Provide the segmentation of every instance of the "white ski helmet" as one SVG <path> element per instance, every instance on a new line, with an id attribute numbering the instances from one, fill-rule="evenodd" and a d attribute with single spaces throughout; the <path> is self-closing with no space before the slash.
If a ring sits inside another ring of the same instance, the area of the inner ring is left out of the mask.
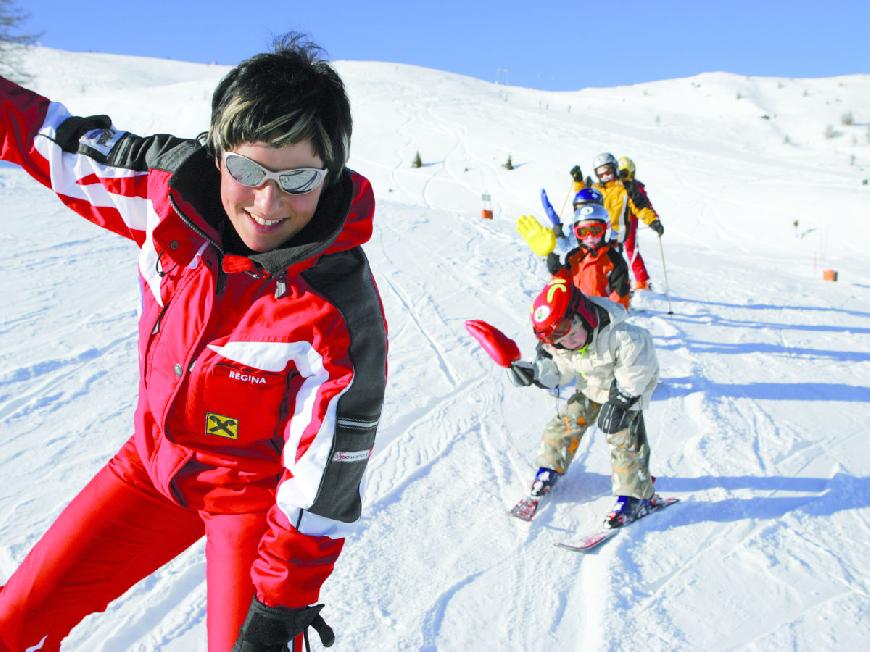
<path id="1" fill-rule="evenodd" d="M 600 204 L 595 203 L 579 204 L 575 209 L 574 214 L 574 225 L 583 222 L 600 222 L 608 226 L 610 220 L 609 213 L 605 207 Z"/>
<path id="2" fill-rule="evenodd" d="M 604 166 L 612 166 L 614 177 L 618 176 L 619 165 L 615 156 L 609 152 L 605 152 L 597 155 L 593 160 L 593 170 L 598 177 L 598 169 Z"/>
<path id="3" fill-rule="evenodd" d="M 603 241 L 606 237 L 610 221 L 609 213 L 602 205 L 589 203 L 577 206 L 574 215 L 573 232 L 579 244 L 581 242 L 589 246 L 594 246 Z"/>

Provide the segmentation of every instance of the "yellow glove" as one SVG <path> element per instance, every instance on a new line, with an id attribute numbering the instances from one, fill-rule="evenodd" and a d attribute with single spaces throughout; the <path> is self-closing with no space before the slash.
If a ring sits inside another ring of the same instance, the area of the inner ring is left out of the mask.
<path id="1" fill-rule="evenodd" d="M 515 229 L 536 255 L 545 257 L 553 251 L 556 245 L 556 236 L 551 229 L 543 227 L 533 216 L 527 215 L 523 215 L 518 218 Z"/>

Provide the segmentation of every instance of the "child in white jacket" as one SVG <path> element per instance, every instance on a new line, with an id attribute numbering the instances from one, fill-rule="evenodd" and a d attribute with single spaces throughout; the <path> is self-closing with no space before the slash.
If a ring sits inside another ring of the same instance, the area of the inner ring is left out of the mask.
<path id="1" fill-rule="evenodd" d="M 647 330 L 626 322 L 627 313 L 622 307 L 606 299 L 585 296 L 564 276 L 555 276 L 535 300 L 532 309 L 533 329 L 540 343 L 536 361 L 514 361 L 509 370 L 512 381 L 519 386 L 536 385 L 549 390 L 576 380 L 576 390 L 567 403 L 565 413 L 554 417 L 545 427 L 536 464 L 539 468 L 531 492 L 531 496 L 542 496 L 549 492 L 556 480 L 567 471 L 586 431 L 596 421 L 611 448 L 612 487 L 617 503 L 604 521 L 608 527 L 619 527 L 645 514 L 658 499 L 649 470 L 649 450 L 642 410 L 647 407 L 658 380 L 658 364 L 652 338 Z"/>

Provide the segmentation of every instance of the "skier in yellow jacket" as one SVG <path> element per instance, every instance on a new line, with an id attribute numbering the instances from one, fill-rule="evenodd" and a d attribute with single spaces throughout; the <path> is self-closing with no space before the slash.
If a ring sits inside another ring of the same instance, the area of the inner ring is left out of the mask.
<path id="1" fill-rule="evenodd" d="M 665 232 L 661 221 L 646 195 L 634 184 L 625 185 L 620 178 L 618 161 L 611 153 L 605 152 L 596 156 L 593 161 L 593 170 L 599 182 L 592 185 L 604 196 L 604 204 L 610 214 L 612 238 L 622 244 L 630 235 L 630 218 L 632 214 L 645 223 L 660 236 Z M 571 171 L 575 193 L 585 187 L 589 179 L 584 180 L 579 168 L 575 166 Z"/>

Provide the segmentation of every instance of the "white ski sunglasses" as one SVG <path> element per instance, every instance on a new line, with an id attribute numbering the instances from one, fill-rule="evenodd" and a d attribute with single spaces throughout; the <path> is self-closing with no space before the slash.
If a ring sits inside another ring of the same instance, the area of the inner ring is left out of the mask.
<path id="1" fill-rule="evenodd" d="M 261 186 L 268 180 L 274 180 L 280 189 L 289 194 L 304 194 L 314 190 L 322 185 L 327 174 L 327 169 L 312 168 L 306 167 L 274 171 L 268 170 L 254 160 L 237 153 L 222 151 L 222 160 L 228 173 L 235 181 L 244 186 L 254 188 Z"/>

